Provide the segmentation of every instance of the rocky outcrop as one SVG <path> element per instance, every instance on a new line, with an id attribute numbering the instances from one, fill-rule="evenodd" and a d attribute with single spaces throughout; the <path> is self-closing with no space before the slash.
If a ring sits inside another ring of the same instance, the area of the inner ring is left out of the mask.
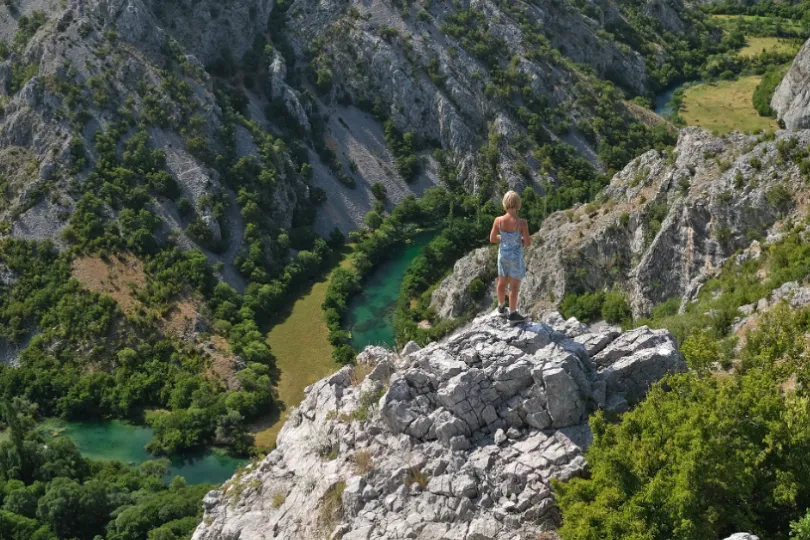
<path id="1" fill-rule="evenodd" d="M 779 229 L 783 219 L 793 215 L 800 217 L 806 215 L 807 185 L 799 166 L 805 159 L 801 152 L 810 142 L 810 131 L 779 132 L 773 140 L 735 133 L 719 138 L 700 128 L 683 129 L 673 152 L 648 151 L 618 173 L 595 202 L 549 216 L 534 237 L 533 246 L 526 251 L 527 275 L 521 286 L 520 308 L 537 313 L 550 309 L 567 294 L 616 288 L 626 296 L 636 317 L 649 314 L 653 307 L 672 297 L 693 300 L 704 282 L 717 273 L 728 256 Z M 443 298 L 465 298 L 464 280 L 451 275 L 434 292 L 434 305 L 441 307 Z M 473 263 L 468 259 L 463 269 L 463 276 L 475 275 L 489 260 Z M 449 310 L 436 310 L 446 316 Z"/>
<path id="2" fill-rule="evenodd" d="M 772 98 L 771 107 L 776 113 L 787 129 L 794 130 L 810 128 L 810 40 L 808 40 L 800 50 L 784 78 L 776 89 Z"/>
<path id="3" fill-rule="evenodd" d="M 459 540 L 532 539 L 558 522 L 549 482 L 553 478 L 565 480 L 581 474 L 586 466 L 583 454 L 589 443 L 588 414 L 600 406 L 624 407 L 666 373 L 686 370 L 670 334 L 641 328 L 621 336 L 612 329 L 586 337 L 578 321 L 549 317 L 551 324 L 539 323 L 511 329 L 498 315 L 486 315 L 441 342 L 420 349 L 410 344 L 404 357 L 380 348 L 369 347 L 357 359 L 369 376 L 360 381 L 359 371 L 350 366 L 308 388 L 302 405 L 293 412 L 278 437 L 277 448 L 262 461 L 241 471 L 220 489 L 205 497 L 205 518 L 193 536 L 195 540 L 305 539 L 322 537 L 350 539 L 387 538 L 455 539 Z M 572 329 L 581 340 L 560 332 Z"/>
<path id="4" fill-rule="evenodd" d="M 484 309 L 490 305 L 495 296 L 493 287 L 488 287 L 483 291 L 476 294 L 470 292 L 470 286 L 474 281 L 479 280 L 486 284 L 490 284 L 497 273 L 496 261 L 489 247 L 483 247 L 475 250 L 464 256 L 455 263 L 453 271 L 442 284 L 437 293 L 432 296 L 430 306 L 442 319 L 458 317 L 472 310 Z"/>

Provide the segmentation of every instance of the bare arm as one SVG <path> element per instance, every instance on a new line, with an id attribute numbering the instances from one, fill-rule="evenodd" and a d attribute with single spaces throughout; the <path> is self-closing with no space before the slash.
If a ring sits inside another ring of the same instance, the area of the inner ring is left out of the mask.
<path id="1" fill-rule="evenodd" d="M 500 242 L 500 235 L 498 232 L 498 226 L 499 218 L 495 218 L 490 234 L 489 241 L 494 244 Z"/>
<path id="2" fill-rule="evenodd" d="M 521 228 L 523 243 L 524 247 L 528 248 L 532 242 L 531 237 L 529 233 L 528 222 L 525 220 L 521 220 Z"/>

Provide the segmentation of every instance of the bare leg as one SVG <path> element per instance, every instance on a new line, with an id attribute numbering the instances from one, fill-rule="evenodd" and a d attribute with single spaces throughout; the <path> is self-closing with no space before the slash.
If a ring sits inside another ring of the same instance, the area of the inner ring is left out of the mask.
<path id="1" fill-rule="evenodd" d="M 509 277 L 499 276 L 497 284 L 497 294 L 499 306 L 505 303 L 506 291 L 507 285 L 509 281 Z"/>
<path id="2" fill-rule="evenodd" d="M 520 286 L 520 279 L 509 278 L 510 289 L 509 292 L 509 297 L 510 311 L 516 311 L 517 309 L 519 288 Z"/>

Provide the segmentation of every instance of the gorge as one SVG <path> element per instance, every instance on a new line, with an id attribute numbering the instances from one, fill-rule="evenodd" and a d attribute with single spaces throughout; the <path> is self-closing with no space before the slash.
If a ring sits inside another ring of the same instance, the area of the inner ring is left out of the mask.
<path id="1" fill-rule="evenodd" d="M 0 4 L 0 540 L 208 540 L 293 539 L 602 540 L 809 539 L 810 486 L 805 461 L 810 448 L 807 351 L 810 257 L 807 240 L 810 132 L 805 130 L 808 44 L 792 57 L 809 32 L 806 2 L 719 3 L 684 0 L 416 1 L 384 0 L 9 0 Z M 503 193 L 519 190 L 534 239 L 520 301 L 532 324 L 512 329 L 490 312 L 495 271 L 487 234 Z M 660 102 L 682 81 L 696 81 L 678 115 L 662 120 Z"/>

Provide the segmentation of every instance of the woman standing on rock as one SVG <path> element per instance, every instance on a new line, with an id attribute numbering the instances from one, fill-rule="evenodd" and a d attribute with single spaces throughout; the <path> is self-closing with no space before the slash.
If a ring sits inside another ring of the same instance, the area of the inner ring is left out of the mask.
<path id="1" fill-rule="evenodd" d="M 508 191 L 503 198 L 503 206 L 506 214 L 495 219 L 490 235 L 490 243 L 499 243 L 497 292 L 498 298 L 498 311 L 501 315 L 506 316 L 510 324 L 514 326 L 526 321 L 527 317 L 519 314 L 517 310 L 519 286 L 526 272 L 523 254 L 523 247 L 530 247 L 531 241 L 527 221 L 519 218 L 518 213 L 522 204 L 520 197 L 515 191 Z M 507 284 L 509 288 L 509 308 L 508 313 L 505 304 Z"/>

